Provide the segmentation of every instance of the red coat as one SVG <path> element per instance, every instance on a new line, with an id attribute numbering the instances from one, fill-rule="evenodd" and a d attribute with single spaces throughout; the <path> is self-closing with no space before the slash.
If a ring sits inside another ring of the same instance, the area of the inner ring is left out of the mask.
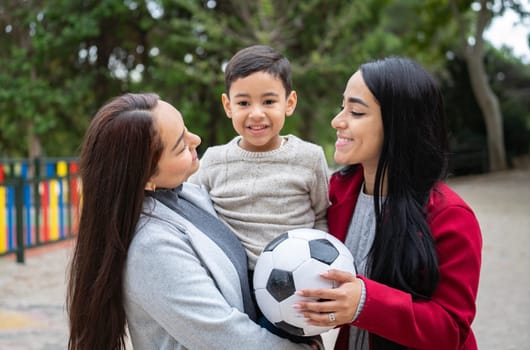
<path id="1" fill-rule="evenodd" d="M 478 348 L 471 327 L 476 311 L 476 301 L 481 263 L 482 238 L 478 222 L 470 207 L 444 183 L 439 183 L 431 194 L 427 207 L 428 216 L 427 220 L 434 238 L 439 265 L 440 277 L 438 286 L 430 300 L 413 300 L 409 294 L 369 279 L 361 275 L 356 276 L 365 282 L 366 290 L 366 301 L 359 317 L 351 324 L 413 349 L 444 350 L 474 350 Z M 352 178 L 334 174 L 331 179 L 329 188 L 331 205 L 328 211 L 328 222 L 330 233 L 344 241 L 363 180 L 362 168 L 360 166 Z M 343 327 L 340 332 L 334 349 L 343 350 L 348 349 L 348 327 Z"/>

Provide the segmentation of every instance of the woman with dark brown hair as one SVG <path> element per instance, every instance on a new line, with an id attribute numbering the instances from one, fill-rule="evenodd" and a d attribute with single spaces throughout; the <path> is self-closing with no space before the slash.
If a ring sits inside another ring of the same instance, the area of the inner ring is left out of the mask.
<path id="1" fill-rule="evenodd" d="M 172 106 L 154 94 L 126 94 L 110 101 L 97 112 L 87 131 L 81 153 L 82 207 L 78 237 L 70 268 L 67 302 L 70 325 L 69 350 L 125 349 L 126 323 L 134 349 L 294 349 L 317 348 L 317 344 L 295 344 L 272 334 L 254 322 L 255 311 L 248 285 L 246 256 L 243 248 L 235 236 L 216 216 L 207 194 L 198 187 L 183 182 L 200 167 L 196 149 L 201 139 L 186 129 L 181 114 Z"/>

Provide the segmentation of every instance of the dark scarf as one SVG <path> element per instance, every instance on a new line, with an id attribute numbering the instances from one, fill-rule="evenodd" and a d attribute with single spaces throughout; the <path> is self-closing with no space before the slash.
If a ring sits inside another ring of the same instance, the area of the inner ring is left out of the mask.
<path id="1" fill-rule="evenodd" d="M 248 276 L 247 256 L 241 243 L 230 229 L 216 217 L 181 196 L 182 185 L 172 190 L 159 190 L 152 192 L 150 191 L 146 192 L 148 196 L 152 197 L 170 208 L 185 218 L 198 228 L 203 233 L 216 243 L 229 259 L 236 269 L 239 277 L 243 299 L 244 311 L 252 320 L 256 320 L 256 307 L 252 299 L 249 285 Z"/>

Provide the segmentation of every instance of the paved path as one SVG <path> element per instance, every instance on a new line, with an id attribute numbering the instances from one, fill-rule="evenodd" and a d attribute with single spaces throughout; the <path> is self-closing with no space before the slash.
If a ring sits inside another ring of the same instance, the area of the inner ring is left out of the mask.
<path id="1" fill-rule="evenodd" d="M 449 181 L 450 185 L 474 208 L 482 228 L 484 241 L 482 274 L 478 300 L 478 312 L 473 327 L 477 336 L 480 350 L 501 350 L 530 349 L 530 170 L 517 170 L 484 175 L 454 178 Z M 0 350 L 47 350 L 66 349 L 67 339 L 67 324 L 65 314 L 65 271 L 73 242 L 63 242 L 49 246 L 30 250 L 26 256 L 26 263 L 21 265 L 14 262 L 14 256 L 0 257 Z"/>
<path id="2" fill-rule="evenodd" d="M 14 256 L 5 257 L 0 259 L 0 350 L 47 350 L 66 349 L 67 341 L 67 323 L 65 313 L 65 277 L 72 241 L 67 241 L 26 251 L 26 264 L 16 264 Z"/>
<path id="3" fill-rule="evenodd" d="M 473 326 L 480 350 L 516 350 L 530 349 L 530 177 L 530 170 L 520 170 L 465 178 L 456 178 L 449 182 L 474 209 L 480 223 L 483 235 L 483 260 L 479 290 L 477 316 Z"/>

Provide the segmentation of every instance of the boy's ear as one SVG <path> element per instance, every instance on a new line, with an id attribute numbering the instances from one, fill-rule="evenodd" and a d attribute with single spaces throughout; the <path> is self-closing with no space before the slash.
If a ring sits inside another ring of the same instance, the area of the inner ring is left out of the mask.
<path id="1" fill-rule="evenodd" d="M 297 96 L 296 91 L 292 90 L 288 96 L 286 102 L 286 110 L 285 112 L 286 116 L 290 116 L 294 113 L 297 103 Z"/>
<path id="2" fill-rule="evenodd" d="M 230 100 L 227 94 L 225 93 L 223 93 L 221 97 L 222 99 L 222 104 L 226 114 L 228 118 L 232 119 L 232 114 L 230 104 Z"/>

